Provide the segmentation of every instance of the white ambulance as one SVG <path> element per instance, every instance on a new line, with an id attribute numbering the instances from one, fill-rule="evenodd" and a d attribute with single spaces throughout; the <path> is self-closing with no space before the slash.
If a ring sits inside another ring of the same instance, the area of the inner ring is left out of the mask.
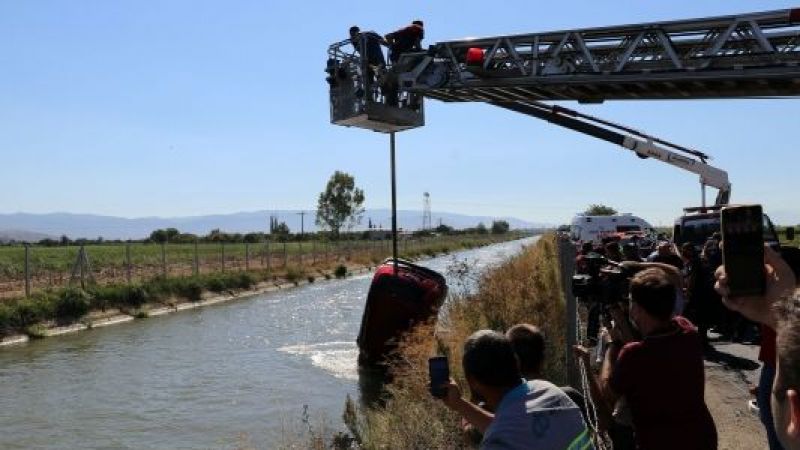
<path id="1" fill-rule="evenodd" d="M 643 236 L 651 236 L 657 232 L 647 221 L 628 213 L 618 215 L 596 216 L 581 214 L 576 215 L 572 220 L 570 228 L 570 236 L 573 241 L 582 242 L 589 242 L 600 243 L 604 237 L 614 236 L 618 236 L 622 234 L 637 234 Z"/>

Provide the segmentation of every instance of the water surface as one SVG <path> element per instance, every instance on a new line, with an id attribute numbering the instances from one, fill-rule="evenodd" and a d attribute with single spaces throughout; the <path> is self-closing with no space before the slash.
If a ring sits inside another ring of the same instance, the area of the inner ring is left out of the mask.
<path id="1" fill-rule="evenodd" d="M 314 425 L 325 416 L 337 427 L 346 393 L 358 397 L 357 352 L 355 341 L 371 277 L 370 273 L 342 280 L 322 281 L 291 290 L 260 295 L 223 304 L 33 342 L 0 350 L 0 449 L 176 449 L 235 448 L 246 441 L 263 449 L 302 430 L 305 407 Z M 457 253 L 425 261 L 421 264 L 444 273 L 456 261 L 465 262 L 474 272 L 498 263 L 533 240 L 526 239 Z M 449 281 L 452 290 L 470 289 L 451 276 Z"/>

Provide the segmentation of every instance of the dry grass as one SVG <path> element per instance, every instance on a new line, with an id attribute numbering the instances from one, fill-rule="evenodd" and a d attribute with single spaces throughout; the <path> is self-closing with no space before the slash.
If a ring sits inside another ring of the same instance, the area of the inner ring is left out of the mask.
<path id="1" fill-rule="evenodd" d="M 442 312 L 439 325 L 435 333 L 432 325 L 421 326 L 406 338 L 400 350 L 400 361 L 393 366 L 394 382 L 388 389 L 390 396 L 385 406 L 360 410 L 345 421 L 353 434 L 358 434 L 361 447 L 367 449 L 436 449 L 469 448 L 460 431 L 460 418 L 428 394 L 427 360 L 430 356 L 443 353 L 449 356 L 452 375 L 462 386 L 466 386 L 460 364 L 464 339 L 476 330 L 487 328 L 504 331 L 514 324 L 525 322 L 539 325 L 547 335 L 549 347 L 543 375 L 557 383 L 562 383 L 564 378 L 564 322 L 565 312 L 560 284 L 555 236 L 547 235 L 521 253 L 481 277 L 477 295 L 452 297 Z"/>

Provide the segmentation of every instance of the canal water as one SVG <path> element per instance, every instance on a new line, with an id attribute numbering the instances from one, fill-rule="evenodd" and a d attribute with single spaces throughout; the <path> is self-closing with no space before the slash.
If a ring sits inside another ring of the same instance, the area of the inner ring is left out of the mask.
<path id="1" fill-rule="evenodd" d="M 342 280 L 321 281 L 291 290 L 260 295 L 228 303 L 33 342 L 24 345 L 0 349 L 0 449 L 219 449 L 244 447 L 271 448 L 283 440 L 290 440 L 307 428 L 304 417 L 316 428 L 325 417 L 334 428 L 338 427 L 346 394 L 358 398 L 357 351 L 355 341 L 371 277 L 370 273 Z M 535 237 L 434 258 L 421 263 L 443 273 L 456 266 L 469 267 L 476 273 L 503 260 L 534 241 Z M 457 279 L 450 276 L 451 290 L 470 288 Z"/>

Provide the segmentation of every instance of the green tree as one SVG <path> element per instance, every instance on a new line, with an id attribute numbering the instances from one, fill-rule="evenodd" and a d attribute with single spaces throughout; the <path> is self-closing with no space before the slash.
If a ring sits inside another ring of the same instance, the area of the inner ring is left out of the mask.
<path id="1" fill-rule="evenodd" d="M 277 237 L 277 240 L 282 242 L 287 240 L 291 232 L 289 226 L 284 222 L 280 222 L 275 224 L 272 234 Z"/>
<path id="2" fill-rule="evenodd" d="M 510 228 L 509 222 L 502 220 L 492 221 L 491 232 L 493 234 L 504 234 L 508 232 Z"/>
<path id="3" fill-rule="evenodd" d="M 486 226 L 482 223 L 484 222 L 480 222 L 476 227 L 475 230 L 477 234 L 482 234 L 480 235 L 487 234 L 488 234 L 488 230 Z"/>
<path id="4" fill-rule="evenodd" d="M 451 234 L 454 232 L 454 228 L 445 224 L 439 224 L 435 229 L 436 232 L 442 234 Z"/>
<path id="5" fill-rule="evenodd" d="M 360 222 L 363 212 L 364 193 L 361 189 L 356 187 L 354 177 L 344 172 L 336 171 L 329 180 L 325 190 L 319 195 L 316 219 L 316 224 L 331 230 L 334 237 L 338 238 L 340 231 L 343 227 L 349 229 Z"/>
<path id="6" fill-rule="evenodd" d="M 166 230 L 162 229 L 158 229 L 151 232 L 149 239 L 154 242 L 157 243 L 163 243 L 167 242 L 168 238 Z"/>
<path id="7" fill-rule="evenodd" d="M 596 216 L 609 216 L 618 214 L 617 210 L 612 207 L 600 204 L 591 204 L 584 213 L 585 215 Z"/>

